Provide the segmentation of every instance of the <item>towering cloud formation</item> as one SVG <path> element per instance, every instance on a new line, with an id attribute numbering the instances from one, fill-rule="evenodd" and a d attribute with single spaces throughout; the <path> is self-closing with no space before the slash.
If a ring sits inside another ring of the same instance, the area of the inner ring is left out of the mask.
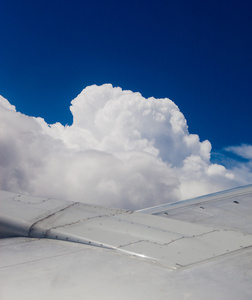
<path id="1" fill-rule="evenodd" d="M 69 126 L 64 126 L 59 123 L 49 125 L 41 118 L 33 118 L 20 113 L 4 98 L 0 97 L 0 188 L 7 190 L 104 205 L 134 209 L 178 200 L 246 183 L 243 176 L 236 177 L 237 170 L 231 171 L 220 165 L 210 163 L 211 144 L 207 141 L 200 142 L 198 135 L 189 134 L 186 119 L 175 104 L 169 99 L 142 98 L 141 94 L 114 88 L 109 84 L 98 86 L 90 86 L 83 90 L 80 95 L 71 102 L 71 111 L 73 115 L 73 124 Z"/>

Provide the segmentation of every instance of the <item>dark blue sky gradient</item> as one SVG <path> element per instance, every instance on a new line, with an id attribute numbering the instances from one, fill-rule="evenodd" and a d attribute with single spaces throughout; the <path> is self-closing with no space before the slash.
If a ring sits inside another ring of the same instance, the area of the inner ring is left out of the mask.
<path id="1" fill-rule="evenodd" d="M 251 116 L 252 86 L 252 1 L 224 1 L 220 0 L 202 1 L 190 0 L 136 1 L 95 0 L 91 1 L 63 0 L 21 0 L 0 0 L 0 93 L 25 114 L 42 117 L 49 123 L 58 122 L 72 124 L 72 119 L 69 109 L 70 101 L 88 85 L 108 83 L 127 89 L 138 91 L 145 97 L 168 97 L 176 103 L 187 119 L 190 133 L 198 133 L 201 140 L 209 139 L 215 150 L 227 146 L 245 143 L 252 144 L 252 120 Z"/>

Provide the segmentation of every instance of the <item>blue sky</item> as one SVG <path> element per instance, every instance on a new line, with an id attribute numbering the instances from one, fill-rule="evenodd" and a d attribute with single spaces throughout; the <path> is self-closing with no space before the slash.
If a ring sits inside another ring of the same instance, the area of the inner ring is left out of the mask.
<path id="1" fill-rule="evenodd" d="M 194 0 L 158 1 L 124 1 L 102 0 L 86 1 L 45 0 L 28 1 L 0 0 L 0 34 L 1 38 L 0 59 L 0 94 L 6 98 L 22 113 L 33 116 L 42 117 L 49 123 L 58 122 L 72 124 L 72 116 L 69 110 L 70 101 L 74 98 L 88 85 L 108 83 L 140 93 L 145 97 L 168 97 L 176 103 L 187 119 L 190 133 L 198 134 L 201 140 L 209 139 L 215 151 L 228 146 L 252 143 L 251 129 L 252 125 L 251 111 L 252 79 L 252 1 L 198 1 Z"/>

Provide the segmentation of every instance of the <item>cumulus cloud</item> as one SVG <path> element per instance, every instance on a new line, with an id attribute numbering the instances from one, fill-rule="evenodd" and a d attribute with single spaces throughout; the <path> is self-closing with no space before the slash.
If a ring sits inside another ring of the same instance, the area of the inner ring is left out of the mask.
<path id="1" fill-rule="evenodd" d="M 109 83 L 101 86 L 92 85 L 86 88 L 72 101 L 70 109 L 73 116 L 73 124 L 64 126 L 59 123 L 49 125 L 41 118 L 35 118 L 16 112 L 15 107 L 1 96 L 0 101 L 0 188 L 6 190 L 65 199 L 102 205 L 135 209 L 188 198 L 243 184 L 246 181 L 238 169 L 227 170 L 224 166 L 210 163 L 211 145 L 209 141 L 201 142 L 198 135 L 189 133 L 186 119 L 174 102 L 168 99 L 143 98 L 141 94 L 123 90 L 118 87 L 114 88 Z M 243 148 L 247 156 L 250 151 Z M 239 149 L 232 150 L 241 153 Z"/>

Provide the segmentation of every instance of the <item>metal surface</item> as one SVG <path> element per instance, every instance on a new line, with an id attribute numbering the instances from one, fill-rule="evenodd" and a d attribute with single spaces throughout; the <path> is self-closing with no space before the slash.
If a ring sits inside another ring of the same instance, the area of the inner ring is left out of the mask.
<path id="1" fill-rule="evenodd" d="M 207 196 L 137 212 L 107 208 L 79 203 L 25 196 L 2 191 L 0 193 L 0 274 L 0 299 L 102 299 L 202 299 L 252 299 L 252 237 L 251 230 L 252 186 Z"/>
<path id="2" fill-rule="evenodd" d="M 252 234 L 252 185 L 233 189 L 209 195 L 183 201 L 175 203 L 158 206 L 141 210 L 140 212 L 160 216 L 166 218 L 173 219 L 210 226 L 220 229 L 228 229 L 238 231 L 245 233 Z"/>
<path id="3" fill-rule="evenodd" d="M 252 276 L 251 261 L 252 249 L 246 249 L 198 264 L 176 270 L 167 269 L 151 263 L 146 263 L 145 259 L 138 259 L 109 250 L 75 243 L 42 239 L 18 238 L 0 239 L 0 300 L 26 299 L 46 300 L 85 299 L 91 300 L 98 299 L 109 300 L 140 299 L 151 300 L 155 299 L 176 300 L 188 299 L 197 300 L 221 300 L 225 299 L 234 300 L 240 299 L 245 300 L 252 300 L 251 280 Z"/>
<path id="4" fill-rule="evenodd" d="M 45 238 L 75 242 L 109 249 L 144 258 L 170 268 L 174 269 L 214 258 L 235 251 L 252 246 L 252 236 L 247 234 L 230 230 L 219 229 L 209 226 L 204 226 L 188 222 L 128 211 L 112 209 L 72 202 L 62 202 L 55 200 L 46 200 L 29 197 L 29 201 L 22 201 L 22 197 L 4 192 L 1 197 L 2 208 L 0 218 L 1 235 L 5 237 L 10 236 L 22 236 L 40 238 Z"/>

